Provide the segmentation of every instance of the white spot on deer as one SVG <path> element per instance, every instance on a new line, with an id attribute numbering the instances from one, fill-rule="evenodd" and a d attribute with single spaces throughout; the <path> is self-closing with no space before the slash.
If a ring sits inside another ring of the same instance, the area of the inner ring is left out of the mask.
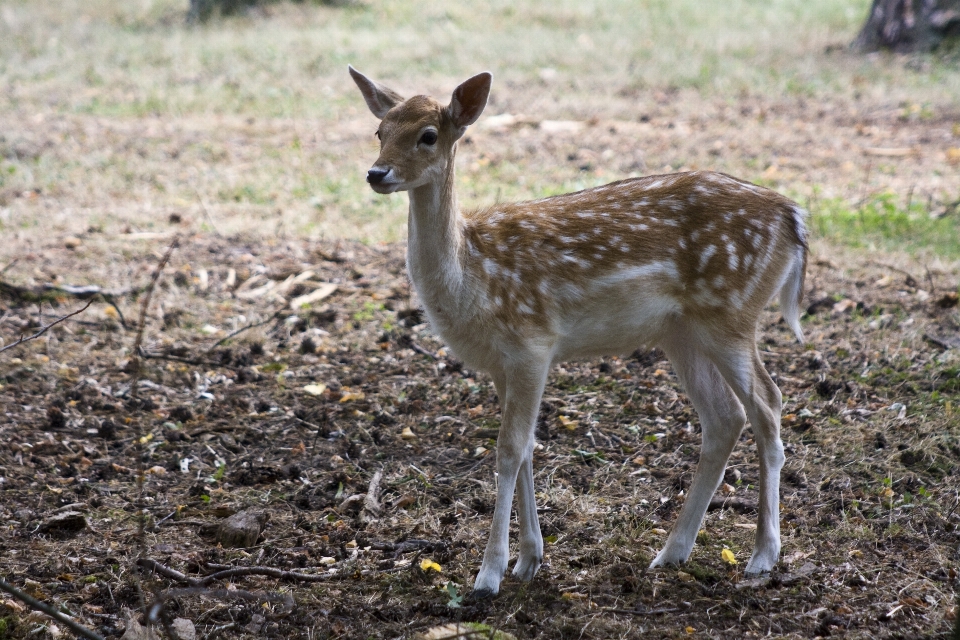
<path id="1" fill-rule="evenodd" d="M 577 217 L 582 218 L 590 218 L 595 216 L 595 213 L 591 211 L 578 211 L 576 214 Z"/>
<path id="2" fill-rule="evenodd" d="M 620 247 L 620 251 L 625 253 L 630 251 L 630 247 L 626 244 L 622 244 Z"/>
<path id="3" fill-rule="evenodd" d="M 696 230 L 695 230 L 690 234 L 690 238 L 691 242 L 696 242 L 700 234 L 700 230 L 698 229 Z"/>
<path id="4" fill-rule="evenodd" d="M 760 234 L 755 234 L 752 239 L 752 244 L 755 249 L 759 248 L 763 238 Z"/>
<path id="5" fill-rule="evenodd" d="M 739 261 L 739 257 L 736 251 L 736 246 L 731 242 L 727 244 L 728 258 L 728 266 L 731 271 L 735 271 L 737 269 Z"/>
<path id="6" fill-rule="evenodd" d="M 520 313 L 528 315 L 532 315 L 534 312 L 532 308 L 525 302 L 520 302 L 517 307 L 517 309 Z"/>
<path id="7" fill-rule="evenodd" d="M 495 276 L 500 272 L 500 268 L 492 259 L 488 258 L 484 258 L 483 262 L 483 266 L 484 270 L 488 275 Z"/>
<path id="8" fill-rule="evenodd" d="M 676 263 L 670 260 L 652 262 L 627 268 L 604 274 L 592 281 L 597 284 L 607 285 L 645 278 L 654 277 L 658 279 L 665 278 L 675 281 L 679 279 L 679 274 Z"/>
<path id="9" fill-rule="evenodd" d="M 660 221 L 667 226 L 676 227 L 679 225 L 678 221 L 671 219 L 664 219 Z"/>
<path id="10" fill-rule="evenodd" d="M 681 238 L 678 243 L 680 248 L 682 249 L 686 249 L 687 248 L 687 244 L 686 239 L 682 238 Z"/>
<path id="11" fill-rule="evenodd" d="M 559 239 L 562 244 L 569 244 L 573 242 L 573 238 L 566 236 L 559 236 Z"/>
<path id="12" fill-rule="evenodd" d="M 699 260 L 698 271 L 702 272 L 705 268 L 710 259 L 717 251 L 717 247 L 714 245 L 708 245 L 703 251 L 700 256 Z"/>
<path id="13" fill-rule="evenodd" d="M 721 289 L 724 285 L 726 281 L 725 277 L 721 275 L 714 278 L 712 282 L 712 287 L 717 290 Z"/>
<path id="14" fill-rule="evenodd" d="M 663 180 L 658 179 L 650 183 L 647 187 L 649 189 L 658 189 L 663 186 L 664 183 Z"/>

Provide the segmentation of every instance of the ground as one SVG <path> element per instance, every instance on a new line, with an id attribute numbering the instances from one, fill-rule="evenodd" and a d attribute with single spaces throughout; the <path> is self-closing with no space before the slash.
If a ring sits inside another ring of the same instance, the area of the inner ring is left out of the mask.
<path id="1" fill-rule="evenodd" d="M 62 15 L 25 2 L 0 6 L 0 17 L 18 36 L 1 42 L 5 90 L 0 118 L 0 336 L 6 346 L 86 303 L 56 286 L 97 284 L 110 294 L 39 338 L 0 352 L 0 576 L 106 636 L 120 637 L 141 600 L 164 596 L 167 615 L 191 620 L 202 637 L 411 638 L 447 623 L 477 622 L 520 638 L 749 637 L 946 638 L 956 616 L 960 534 L 960 317 L 957 307 L 960 246 L 960 77 L 946 56 L 857 58 L 837 44 L 856 30 L 867 3 L 821 3 L 812 17 L 786 0 L 712 44 L 695 25 L 671 47 L 645 49 L 647 40 L 669 41 L 668 17 L 684 25 L 686 3 L 639 24 L 607 15 L 603 4 L 565 4 L 554 14 L 495 6 L 489 16 L 512 39 L 541 43 L 545 55 L 521 48 L 511 65 L 470 37 L 461 10 L 425 5 L 434 45 L 416 38 L 424 17 L 402 2 L 386 9 L 399 50 L 378 40 L 374 9 L 287 5 L 202 28 L 184 28 L 168 2 L 120 6 L 105 2 L 63 5 Z M 796 343 L 772 306 L 760 325 L 760 354 L 784 394 L 781 564 L 767 580 L 744 577 L 755 521 L 757 462 L 751 431 L 744 432 L 688 565 L 646 570 L 674 521 L 697 463 L 700 425 L 668 362 L 656 350 L 563 365 L 552 372 L 538 421 L 535 478 L 547 559 L 533 583 L 507 579 L 491 601 L 464 600 L 476 575 L 492 514 L 499 405 L 490 378 L 462 366 L 425 324 L 404 269 L 404 196 L 376 197 L 361 182 L 376 154 L 375 127 L 344 71 L 347 61 L 403 90 L 446 92 L 482 65 L 496 71 L 492 105 L 459 150 L 460 190 L 467 206 L 513 198 L 532 198 L 633 175 L 697 168 L 720 169 L 780 190 L 811 210 L 813 239 L 804 304 L 805 344 Z M 0 638 L 58 637 L 65 627 L 0 595 Z M 221 545 L 217 527 L 229 516 L 251 508 L 266 514 L 257 542 L 240 550 Z M 649 67 L 643 80 L 609 63 L 604 44 Z M 226 576 L 198 588 L 187 582 L 230 566 L 276 570 Z M 141 324 L 139 315 L 154 273 L 176 239 Z M 464 41 L 452 60 L 430 58 L 458 38 Z M 319 299 L 302 307 L 290 301 L 314 291 Z M 799 35 L 780 43 L 786 24 Z"/>

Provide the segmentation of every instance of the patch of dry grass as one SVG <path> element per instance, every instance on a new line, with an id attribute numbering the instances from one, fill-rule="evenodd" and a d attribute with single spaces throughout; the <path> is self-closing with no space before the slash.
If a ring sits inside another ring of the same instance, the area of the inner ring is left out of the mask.
<path id="1" fill-rule="evenodd" d="M 124 231 L 162 231 L 174 212 L 205 231 L 395 240 L 405 236 L 405 199 L 376 197 L 363 184 L 363 172 L 376 155 L 375 126 L 344 71 L 347 61 L 403 91 L 445 95 L 460 79 L 482 67 L 494 70 L 496 80 L 488 115 L 503 113 L 593 123 L 577 133 L 550 134 L 534 126 L 473 133 L 473 143 L 460 149 L 465 205 L 554 193 L 636 174 L 696 167 L 720 169 L 779 188 L 804 202 L 828 197 L 854 202 L 873 192 L 892 191 L 902 204 L 956 200 L 960 169 L 947 151 L 960 145 L 960 71 L 938 57 L 855 56 L 840 47 L 852 39 L 869 3 L 783 0 L 770 3 L 629 2 L 489 3 L 479 6 L 405 2 L 337 8 L 282 3 L 244 17 L 189 28 L 184 22 L 185 1 L 153 0 L 134 3 L 98 1 L 57 3 L 7 2 L 0 10 L 0 118 L 0 226 L 15 241 L 0 249 L 4 259 L 69 234 L 109 239 Z M 901 156 L 865 156 L 866 147 L 916 149 Z"/>

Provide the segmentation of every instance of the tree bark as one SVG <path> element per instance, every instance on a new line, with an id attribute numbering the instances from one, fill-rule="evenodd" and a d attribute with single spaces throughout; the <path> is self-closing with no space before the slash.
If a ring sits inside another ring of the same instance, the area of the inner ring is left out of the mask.
<path id="1" fill-rule="evenodd" d="M 901 52 L 931 51 L 945 39 L 960 36 L 960 0 L 874 0 L 867 20 L 853 45 L 858 50 L 867 52 L 885 49 Z"/>

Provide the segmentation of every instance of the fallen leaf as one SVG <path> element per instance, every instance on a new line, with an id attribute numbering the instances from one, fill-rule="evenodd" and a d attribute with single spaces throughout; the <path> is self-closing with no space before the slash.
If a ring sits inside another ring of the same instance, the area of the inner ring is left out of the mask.
<path id="1" fill-rule="evenodd" d="M 420 568 L 425 571 L 432 569 L 437 572 L 441 572 L 441 566 L 437 563 L 431 559 L 427 558 L 422 560 L 420 564 Z"/>
<path id="2" fill-rule="evenodd" d="M 363 392 L 351 391 L 344 390 L 338 402 L 343 403 L 350 401 L 362 400 L 366 397 Z"/>
<path id="3" fill-rule="evenodd" d="M 727 548 L 724 548 L 721 552 L 721 559 L 725 562 L 731 565 L 739 564 L 733 552 Z"/>
<path id="4" fill-rule="evenodd" d="M 400 435 L 401 438 L 405 440 L 412 440 L 417 438 L 416 434 L 413 432 L 409 426 L 404 427 Z"/>
<path id="5" fill-rule="evenodd" d="M 678 571 L 677 576 L 680 581 L 685 582 L 694 582 L 696 581 L 695 577 L 691 574 L 683 571 Z"/>
<path id="6" fill-rule="evenodd" d="M 475 418 L 481 415 L 484 409 L 483 405 L 479 405 L 468 409 L 467 413 L 470 418 Z"/>
<path id="7" fill-rule="evenodd" d="M 303 391 L 311 395 L 317 396 L 322 394 L 327 388 L 326 384 L 320 383 L 303 386 Z"/>
<path id="8" fill-rule="evenodd" d="M 561 425 L 572 431 L 577 429 L 579 425 L 579 422 L 575 420 L 572 420 L 566 416 L 560 415 L 558 419 Z"/>

